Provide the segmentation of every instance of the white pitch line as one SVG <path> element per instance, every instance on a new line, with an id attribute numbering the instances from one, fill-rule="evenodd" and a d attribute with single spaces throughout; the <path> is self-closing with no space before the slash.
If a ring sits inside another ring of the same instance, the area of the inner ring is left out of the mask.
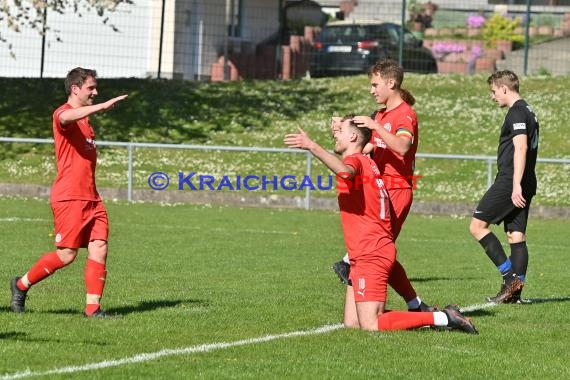
<path id="1" fill-rule="evenodd" d="M 5 218 L 0 218 L 0 222 L 46 222 L 50 221 L 48 219 L 34 218 L 11 217 L 10 217 L 3 217 Z"/>
<path id="2" fill-rule="evenodd" d="M 73 366 L 63 367 L 41 372 L 26 371 L 3 375 L 0 379 L 4 380 L 19 379 L 33 377 L 46 376 L 54 374 L 74 373 L 78 372 L 101 369 L 149 361 L 168 356 L 208 352 L 216 350 L 260 343 L 281 339 L 304 336 L 322 334 L 342 328 L 343 324 L 337 324 L 333 325 L 327 325 L 317 328 L 309 330 L 292 332 L 274 335 L 269 335 L 257 338 L 246 339 L 233 342 L 224 342 L 194 346 L 177 349 L 165 349 L 160 351 L 149 353 L 145 353 L 121 359 L 105 361 L 78 366 Z"/>
<path id="3" fill-rule="evenodd" d="M 225 342 L 206 344 L 177 349 L 165 349 L 160 351 L 149 353 L 145 353 L 121 359 L 105 361 L 77 366 L 72 366 L 57 368 L 41 372 L 34 372 L 30 370 L 3 375 L 0 380 L 7 380 L 46 376 L 56 374 L 72 373 L 81 372 L 144 362 L 157 359 L 162 357 L 207 352 L 216 350 L 267 342 L 279 339 L 322 334 L 343 328 L 343 324 L 336 324 L 334 325 L 326 325 L 315 329 L 285 333 L 241 340 L 233 342 Z M 497 304 L 489 302 L 488 303 L 472 305 L 459 309 L 462 313 L 495 307 Z"/>
<path id="4" fill-rule="evenodd" d="M 225 228 L 221 227 L 209 228 L 206 229 L 200 226 L 174 225 L 159 225 L 141 224 L 137 224 L 129 223 L 128 226 L 153 226 L 153 227 L 171 230 L 175 229 L 178 230 L 180 229 L 185 230 L 203 230 L 219 232 L 227 232 L 236 233 L 236 232 L 260 234 L 267 234 L 290 235 L 295 235 L 299 233 L 298 231 L 269 230 L 261 229 L 253 229 Z M 121 222 L 118 222 L 113 225 L 122 224 Z"/>
<path id="5" fill-rule="evenodd" d="M 461 308 L 460 307 L 460 312 L 463 313 L 467 313 L 475 311 L 494 307 L 498 305 L 498 304 L 492 302 L 488 302 L 486 303 L 473 305 Z"/>

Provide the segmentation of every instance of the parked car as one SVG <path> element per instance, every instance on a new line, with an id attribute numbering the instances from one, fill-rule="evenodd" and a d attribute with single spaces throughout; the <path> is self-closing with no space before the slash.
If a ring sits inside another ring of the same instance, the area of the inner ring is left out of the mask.
<path id="1" fill-rule="evenodd" d="M 395 23 L 363 22 L 334 22 L 324 26 L 320 33 L 316 36 L 311 54 L 310 72 L 312 77 L 360 74 L 365 73 L 378 60 L 384 58 L 390 58 L 398 60 L 399 56 L 401 26 Z M 423 41 L 417 38 L 408 30 L 404 28 L 403 64 L 405 71 L 423 73 L 437 73 L 437 63 L 430 50 L 423 46 Z"/>

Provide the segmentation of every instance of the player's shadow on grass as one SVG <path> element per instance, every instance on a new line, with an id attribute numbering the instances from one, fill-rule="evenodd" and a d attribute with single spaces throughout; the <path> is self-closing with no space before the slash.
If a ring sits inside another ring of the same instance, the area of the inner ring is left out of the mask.
<path id="1" fill-rule="evenodd" d="M 464 315 L 472 317 L 476 317 L 494 315 L 498 311 L 494 308 L 499 306 L 522 307 L 531 306 L 535 304 L 551 302 L 570 302 L 570 296 L 563 296 L 561 297 L 552 297 L 532 298 L 524 299 L 524 302 L 519 304 L 495 304 L 491 303 L 483 304 L 481 308 L 473 310 L 461 311 Z"/>
<path id="2" fill-rule="evenodd" d="M 24 338 L 28 335 L 24 332 L 12 331 L 9 332 L 6 332 L 0 333 L 0 340 L 11 340 L 9 339 L 16 340 L 25 340 Z"/>
<path id="3" fill-rule="evenodd" d="M 531 298 L 525 299 L 526 303 L 522 304 L 524 305 L 528 304 L 529 305 L 541 303 L 554 302 L 569 302 L 570 300 L 570 296 L 563 296 L 561 297 L 556 297 L 536 298 Z"/>
<path id="4" fill-rule="evenodd" d="M 124 315 L 133 313 L 137 313 L 146 312 L 158 309 L 167 308 L 180 307 L 184 307 L 188 309 L 199 307 L 208 307 L 208 302 L 202 300 L 192 299 L 187 300 L 159 300 L 141 301 L 138 305 L 126 306 L 115 308 L 109 308 L 108 312 L 114 314 Z"/>
<path id="5" fill-rule="evenodd" d="M 486 309 L 477 309 L 479 310 L 467 311 L 462 312 L 462 314 L 468 317 L 480 317 L 493 316 L 496 312 L 497 311 Z"/>
<path id="6" fill-rule="evenodd" d="M 39 338 L 31 336 L 28 333 L 19 331 L 11 331 L 9 332 L 0 333 L 0 341 L 12 340 L 17 341 L 29 342 L 38 343 L 46 343 L 51 344 L 55 343 L 60 344 L 75 344 L 79 343 L 87 345 L 102 346 L 106 346 L 110 344 L 104 341 L 84 340 L 79 342 L 75 339 L 68 340 L 56 338 Z"/>
<path id="7" fill-rule="evenodd" d="M 458 280 L 458 278 L 450 277 L 413 277 L 409 278 L 410 282 L 415 283 L 427 282 L 438 281 L 454 281 Z M 468 280 L 479 279 L 478 277 L 461 277 L 462 280 Z"/>
<path id="8" fill-rule="evenodd" d="M 150 300 L 142 301 L 135 305 L 131 305 L 118 307 L 103 308 L 107 313 L 119 315 L 121 316 L 134 313 L 142 313 L 165 308 L 184 307 L 188 309 L 207 307 L 209 305 L 207 301 L 194 299 L 187 299 L 185 300 Z M 57 310 L 51 310 L 47 313 L 54 314 L 77 314 L 81 312 L 76 309 L 59 309 Z"/>

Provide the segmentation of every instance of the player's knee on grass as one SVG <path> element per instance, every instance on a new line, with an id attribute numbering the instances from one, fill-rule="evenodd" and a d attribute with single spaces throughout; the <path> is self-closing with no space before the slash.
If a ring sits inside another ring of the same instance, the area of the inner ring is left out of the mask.
<path id="1" fill-rule="evenodd" d="M 359 329 L 360 327 L 358 320 L 348 319 L 345 318 L 343 322 L 345 328 L 352 328 Z"/>

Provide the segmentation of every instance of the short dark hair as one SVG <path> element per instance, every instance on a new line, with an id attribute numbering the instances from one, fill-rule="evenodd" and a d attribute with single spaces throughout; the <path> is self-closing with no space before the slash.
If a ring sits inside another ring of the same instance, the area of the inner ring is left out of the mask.
<path id="1" fill-rule="evenodd" d="M 69 71 L 64 82 L 66 93 L 69 96 L 71 93 L 71 87 L 74 85 L 81 87 L 88 77 L 92 77 L 92 78 L 96 79 L 97 75 L 96 71 L 91 69 L 87 69 L 78 67 Z"/>
<path id="2" fill-rule="evenodd" d="M 502 85 L 506 86 L 509 90 L 514 91 L 518 93 L 519 91 L 519 80 L 517 76 L 513 71 L 509 70 L 503 70 L 501 71 L 497 71 L 492 74 L 488 77 L 487 82 L 490 85 L 502 86 Z"/>
<path id="3" fill-rule="evenodd" d="M 349 114 L 342 117 L 341 121 L 349 120 L 349 124 L 353 131 L 355 131 L 359 137 L 358 142 L 359 146 L 363 148 L 371 139 L 372 135 L 372 131 L 366 127 L 360 127 L 355 123 L 353 119 L 356 116 L 353 114 Z"/>

